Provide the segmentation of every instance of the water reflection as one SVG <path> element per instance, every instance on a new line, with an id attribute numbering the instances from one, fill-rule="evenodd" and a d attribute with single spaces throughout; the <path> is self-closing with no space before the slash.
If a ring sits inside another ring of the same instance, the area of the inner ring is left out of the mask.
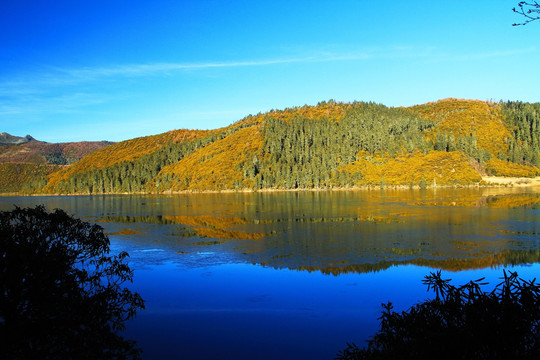
<path id="1" fill-rule="evenodd" d="M 148 257 L 148 250 L 166 250 L 170 256 L 166 260 L 195 266 L 211 263 L 253 263 L 270 267 L 322 272 L 328 274 L 359 273 L 377 271 L 398 265 L 413 264 L 455 271 L 499 266 L 536 263 L 540 262 L 539 244 L 540 194 L 536 188 L 506 188 L 484 189 L 472 188 L 468 189 L 439 189 L 435 191 L 358 191 L 198 194 L 134 196 L 101 196 L 16 198 L 16 203 L 44 203 L 50 208 L 60 207 L 87 220 L 99 222 L 113 238 L 125 245 L 133 256 Z M 5 209 L 9 198 L 2 198 L 0 205 Z"/>
<path id="2" fill-rule="evenodd" d="M 0 197 L 0 209 L 9 210 L 15 204 L 22 207 L 45 204 L 48 209 L 61 208 L 76 216 L 102 225 L 110 236 L 113 251 L 129 251 L 135 275 L 134 290 L 140 292 L 148 306 L 128 327 L 126 337 L 136 339 L 148 359 L 182 358 L 197 359 L 221 358 L 242 359 L 330 359 L 350 341 L 360 344 L 375 332 L 382 302 L 392 301 L 398 310 L 403 310 L 428 296 L 420 281 L 430 267 L 459 271 L 448 276 L 460 283 L 485 276 L 492 285 L 497 283 L 502 271 L 485 269 L 510 264 L 540 263 L 540 225 L 539 189 L 528 188 L 508 189 L 454 189 L 431 191 L 359 191 L 165 195 L 24 197 Z M 518 272 L 524 279 L 532 279 L 539 272 L 539 265 L 519 267 Z"/>

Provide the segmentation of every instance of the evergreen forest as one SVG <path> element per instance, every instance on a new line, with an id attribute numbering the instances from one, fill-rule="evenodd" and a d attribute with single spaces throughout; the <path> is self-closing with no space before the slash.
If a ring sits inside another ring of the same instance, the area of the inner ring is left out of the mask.
<path id="1" fill-rule="evenodd" d="M 113 144 L 94 152 L 69 166 L 57 166 L 46 171 L 34 171 L 35 177 L 24 175 L 22 181 L 12 174 L 0 190 L 24 193 L 63 194 L 152 193 L 190 191 L 256 190 L 275 189 L 319 189 L 384 186 L 428 187 L 433 186 L 466 186 L 484 184 L 482 176 L 535 177 L 540 175 L 540 103 L 499 102 L 453 99 L 444 100 L 411 107 L 390 107 L 370 102 L 343 103 L 330 100 L 315 105 L 277 110 L 249 116 L 227 127 L 210 131 L 194 130 L 175 130 L 162 134 L 139 138 Z"/>

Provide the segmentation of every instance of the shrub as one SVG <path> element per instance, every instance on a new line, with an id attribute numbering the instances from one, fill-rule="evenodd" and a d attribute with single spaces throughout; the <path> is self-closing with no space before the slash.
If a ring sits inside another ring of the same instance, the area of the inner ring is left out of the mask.
<path id="1" fill-rule="evenodd" d="M 422 283 L 435 292 L 436 298 L 412 306 L 409 310 L 399 313 L 392 311 L 392 303 L 383 304 L 383 308 L 379 332 L 368 342 L 368 347 L 361 349 L 352 343 L 335 357 L 340 360 L 359 359 L 412 359 L 435 358 L 462 359 L 540 359 L 540 286 L 533 281 L 526 281 L 518 277 L 517 273 L 504 271 L 503 281 L 490 292 L 481 291 L 483 278 L 457 287 L 450 284 L 450 280 L 443 280 L 439 271 L 425 277 Z"/>
<path id="2" fill-rule="evenodd" d="M 124 329 L 124 322 L 133 317 L 138 309 L 145 308 L 141 297 L 121 285 L 127 281 L 132 281 L 133 273 L 125 261 L 128 254 L 124 252 L 116 256 L 109 256 L 109 240 L 100 226 L 87 223 L 72 217 L 59 209 L 49 214 L 42 205 L 34 208 L 22 209 L 17 207 L 12 211 L 0 212 L 0 335 L 2 342 L 0 349 L 0 358 L 19 359 L 36 358 L 74 358 L 81 359 L 138 358 L 140 351 L 135 348 L 135 343 L 122 338 L 117 332 Z"/>

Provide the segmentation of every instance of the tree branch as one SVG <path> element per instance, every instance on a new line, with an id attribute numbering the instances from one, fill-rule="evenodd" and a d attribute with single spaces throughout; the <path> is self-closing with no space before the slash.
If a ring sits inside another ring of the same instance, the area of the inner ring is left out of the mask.
<path id="1" fill-rule="evenodd" d="M 516 26 L 525 25 L 536 20 L 540 20 L 540 4 L 536 1 L 529 2 L 525 1 L 518 2 L 518 8 L 513 7 L 512 11 L 522 16 L 527 20 L 521 23 L 515 23 L 511 26 Z"/>

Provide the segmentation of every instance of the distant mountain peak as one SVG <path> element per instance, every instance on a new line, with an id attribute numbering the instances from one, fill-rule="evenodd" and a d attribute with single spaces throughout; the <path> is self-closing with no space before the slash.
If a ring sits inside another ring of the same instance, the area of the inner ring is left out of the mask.
<path id="1" fill-rule="evenodd" d="M 25 135 L 27 136 L 23 137 L 14 136 L 6 132 L 2 132 L 1 134 L 0 132 L 0 145 L 15 145 L 20 144 L 27 143 L 31 141 L 38 141 L 30 135 Z"/>

